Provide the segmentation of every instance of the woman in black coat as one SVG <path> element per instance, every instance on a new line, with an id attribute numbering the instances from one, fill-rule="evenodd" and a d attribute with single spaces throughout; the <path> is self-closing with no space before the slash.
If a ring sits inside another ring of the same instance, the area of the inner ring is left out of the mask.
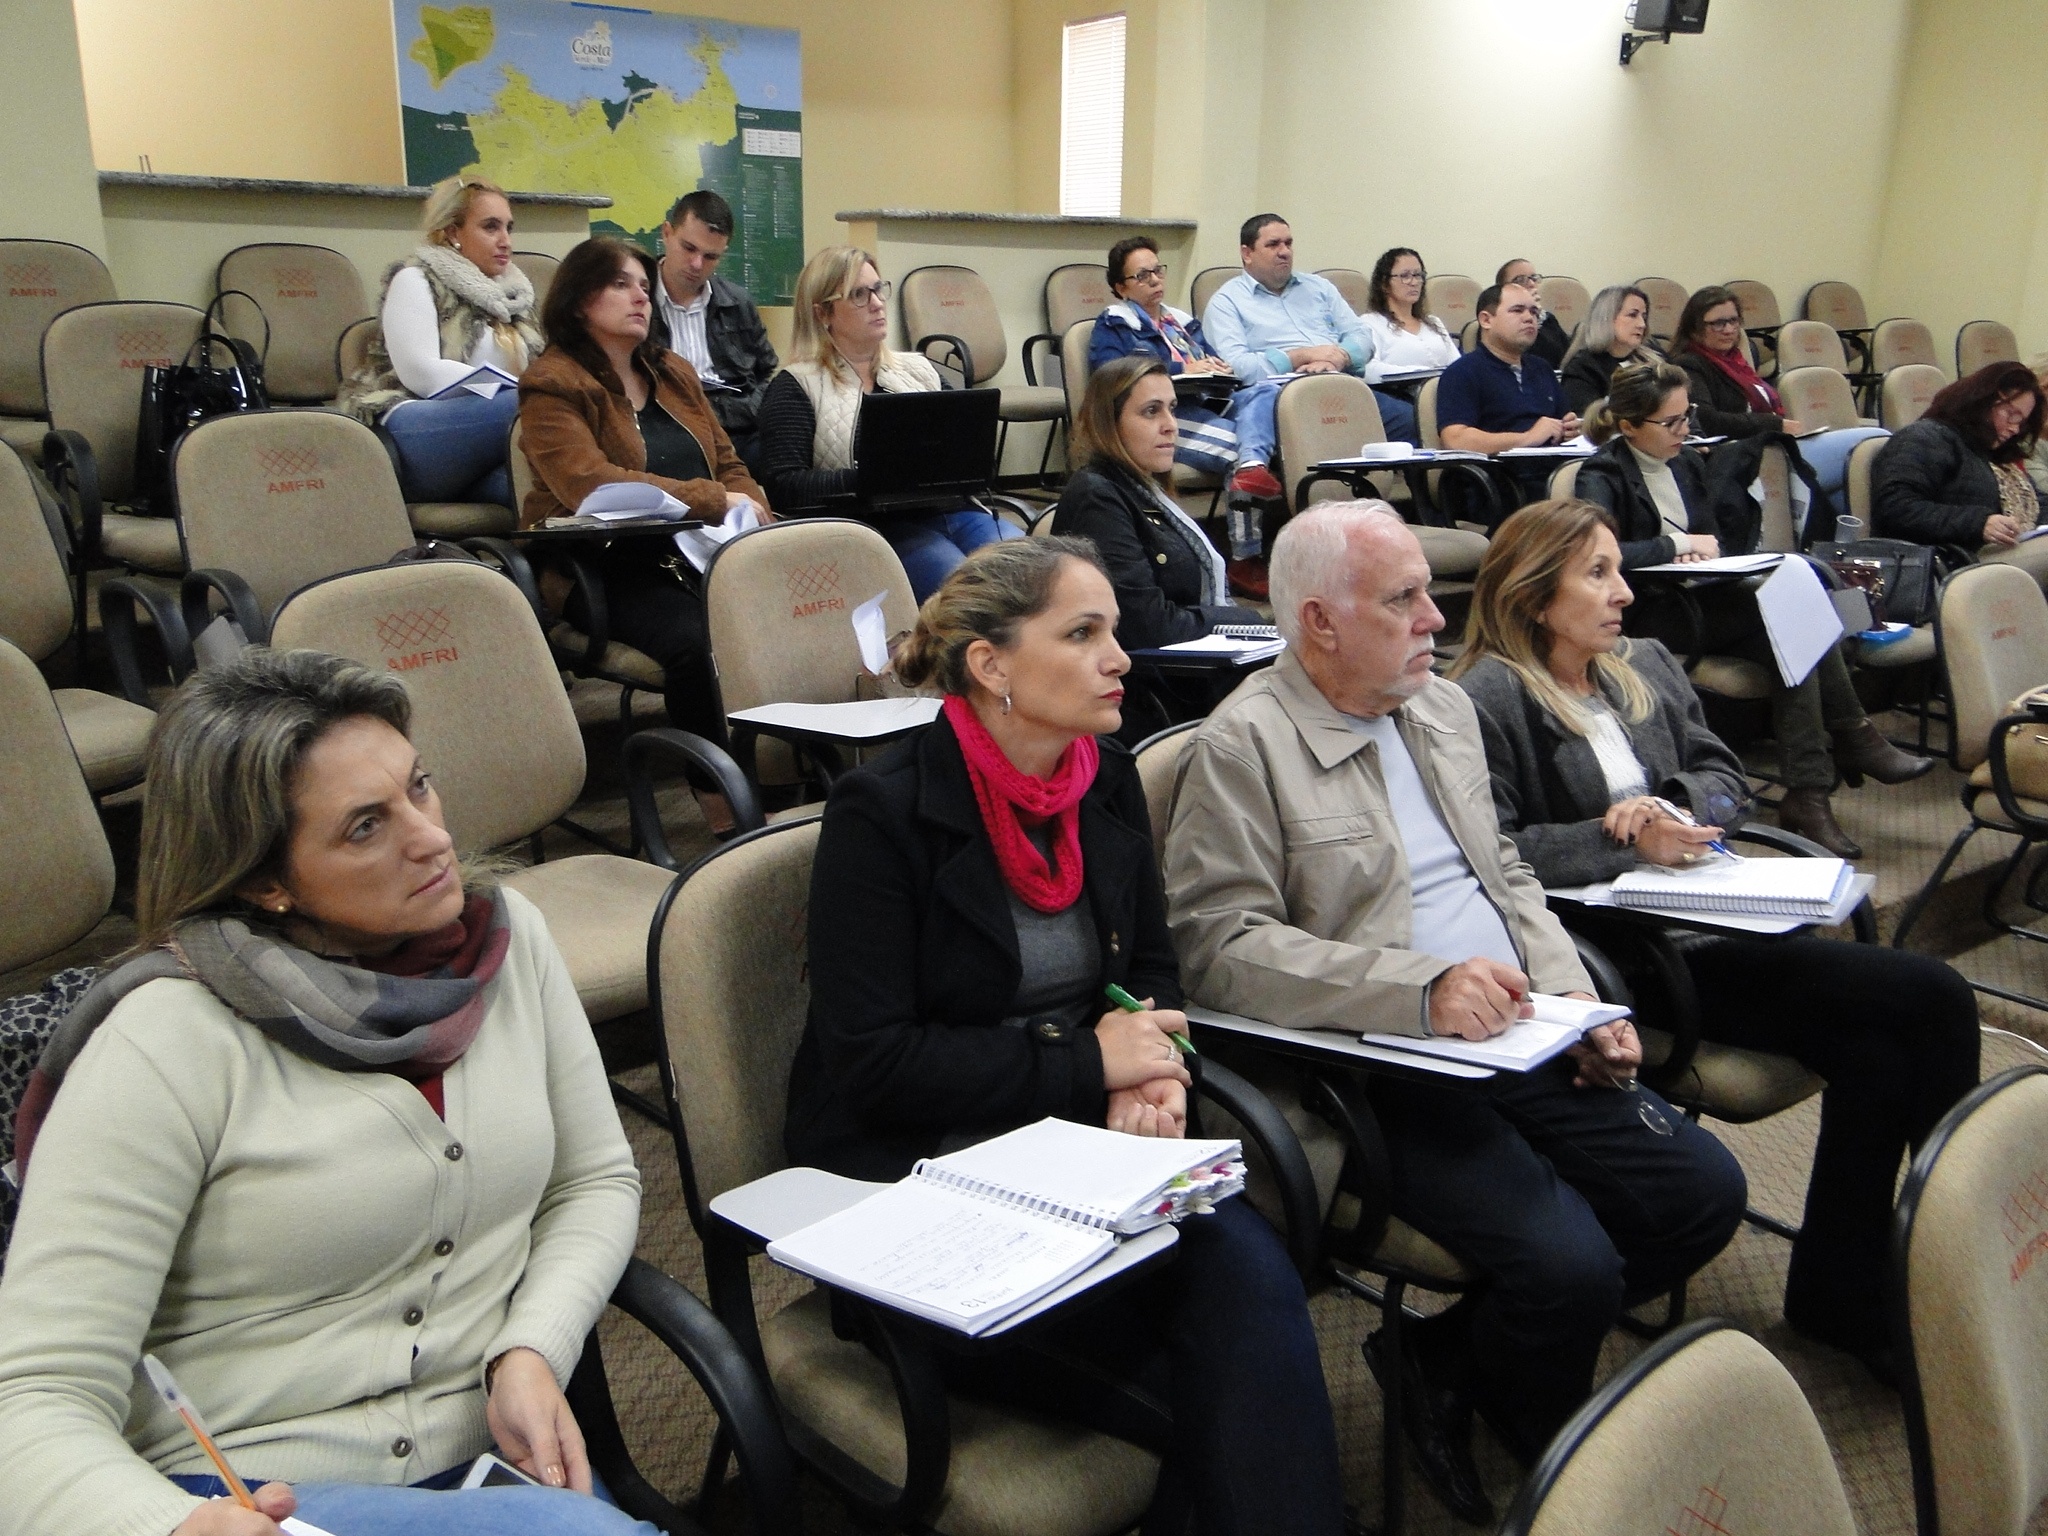
<path id="1" fill-rule="evenodd" d="M 1072 433 L 1079 468 L 1071 475 L 1053 516 L 1054 533 L 1090 538 L 1100 553 L 1116 594 L 1121 615 L 1117 638 L 1128 648 L 1158 647 L 1208 635 L 1218 623 L 1264 623 L 1259 613 L 1230 603 L 1223 559 L 1196 522 L 1167 495 L 1163 486 L 1172 466 L 1178 430 L 1173 382 L 1164 364 L 1144 354 L 1114 359 L 1092 373 Z"/>
<path id="2" fill-rule="evenodd" d="M 1567 408 L 1585 418 L 1595 403 L 1607 395 L 1614 373 L 1623 366 L 1653 364 L 1663 360 L 1648 344 L 1649 300 L 1640 288 L 1619 285 L 1602 289 L 1591 301 L 1574 347 L 1559 373 Z"/>
<path id="3" fill-rule="evenodd" d="M 1498 821 L 1545 887 L 1568 887 L 1610 879 L 1641 866 L 1682 866 L 1747 811 L 1748 785 L 1739 760 L 1706 726 L 1684 672 L 1660 643 L 1621 639 L 1618 621 L 1631 600 L 1612 528 L 1585 502 L 1552 502 L 1521 510 L 1495 536 L 1475 580 L 1468 644 L 1452 671 L 1474 702 L 1484 740 Z M 1688 934 L 1678 947 L 1698 994 L 1703 1031 L 1718 1043 L 1793 1056 L 1828 1082 L 1801 1232 L 1793 1247 L 1784 1314 L 1796 1331 L 1855 1353 L 1887 1380 L 1892 1370 L 1884 1295 L 1893 1188 L 1900 1162 L 1978 1080 L 1978 1036 L 1974 993 L 1942 961 L 1909 952 L 1805 937 L 1766 938 Z M 1632 919 L 1624 919 L 1611 930 L 1624 960 Z"/>
<path id="4" fill-rule="evenodd" d="M 1119 726 L 1126 658 L 1116 641 L 1117 600 L 1091 545 L 1059 536 L 988 546 L 969 557 L 925 604 L 896 668 L 912 686 L 936 678 L 948 695 L 938 721 L 835 783 L 818 845 L 810 901 L 810 1015 L 792 1072 L 785 1139 L 791 1159 L 862 1179 L 901 1179 L 916 1161 L 1051 1115 L 1138 1135 L 1181 1136 L 1189 1077 L 1171 1035 L 1186 1027 L 1141 782 L 1128 752 L 1100 738 Z M 1333 1423 L 1304 1292 L 1277 1234 L 1244 1199 L 1181 1225 L 1172 1264 L 1035 1331 L 1029 1349 L 944 1356 L 949 1379 L 962 1391 L 1028 1401 L 1159 1451 L 1164 1458 L 1149 1530 L 1292 1533 L 1338 1536 L 1344 1521 Z M 1112 982 L 1147 1004 L 1134 1014 L 1104 1004 Z M 1169 1406 L 1171 1425 L 1131 1407 L 1145 1397 Z"/>
<path id="5" fill-rule="evenodd" d="M 1576 494 L 1608 513 L 1618 531 L 1621 570 L 1710 559 L 1721 553 L 1704 459 L 1683 445 L 1690 432 L 1687 375 L 1669 363 L 1618 371 L 1605 401 L 1586 422 L 1586 434 L 1604 447 L 1580 467 Z M 1780 825 L 1820 843 L 1841 857 L 1860 857 L 1862 850 L 1835 821 L 1830 795 L 1838 773 L 1856 785 L 1865 775 L 1887 785 L 1919 777 L 1933 768 L 1933 761 L 1894 748 L 1867 716 L 1837 644 L 1797 687 L 1771 689 L 1772 718 L 1787 790 L 1777 809 Z M 1756 605 L 1752 582 L 1723 581 L 1693 588 L 1691 595 L 1705 632 L 1695 637 L 1687 610 L 1669 590 L 1631 615 L 1630 630 L 1676 646 L 1729 653 L 1760 662 L 1776 678 L 1774 654 Z"/>
<path id="6" fill-rule="evenodd" d="M 1920 419 L 1899 431 L 1879 452 L 1872 470 L 1873 535 L 1927 544 L 1954 546 L 1984 559 L 2020 564 L 2048 587 L 2048 540 L 2023 539 L 2040 524 L 2041 503 L 2025 467 L 2043 427 L 2044 399 L 2040 383 L 2023 363 L 1994 363 L 1940 390 Z"/>

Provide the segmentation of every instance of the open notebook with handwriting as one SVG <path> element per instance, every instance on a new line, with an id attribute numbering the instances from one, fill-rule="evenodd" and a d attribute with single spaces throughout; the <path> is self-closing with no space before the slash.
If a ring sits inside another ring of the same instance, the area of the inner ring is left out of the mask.
<path id="1" fill-rule="evenodd" d="M 1243 1188 L 1244 1170 L 1239 1142 L 1149 1139 L 1050 1118 L 951 1154 L 921 1161 L 909 1177 L 840 1212 L 769 1244 L 769 1258 L 826 1282 L 969 1335 L 985 1332 L 1113 1253 L 1119 1239 L 1205 1210 Z"/>

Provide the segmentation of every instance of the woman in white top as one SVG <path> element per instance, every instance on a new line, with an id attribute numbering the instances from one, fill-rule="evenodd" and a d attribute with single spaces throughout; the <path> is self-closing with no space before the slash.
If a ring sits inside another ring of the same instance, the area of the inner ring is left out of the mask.
<path id="1" fill-rule="evenodd" d="M 1370 275 L 1368 309 L 1361 318 L 1373 344 L 1363 376 L 1383 402 L 1400 402 L 1405 410 L 1412 407 L 1414 385 L 1397 386 L 1384 383 L 1388 376 L 1424 370 L 1442 371 L 1460 356 L 1459 344 L 1439 319 L 1425 311 L 1423 296 L 1428 274 L 1420 256 L 1410 248 L 1393 248 L 1380 255 Z"/>
<path id="2" fill-rule="evenodd" d="M 881 279 L 873 256 L 857 248 L 834 245 L 808 260 L 796 283 L 790 360 L 764 390 L 758 414 L 759 457 L 769 498 L 783 516 L 831 510 L 842 501 L 850 513 L 855 480 L 854 436 L 861 401 L 868 393 L 934 391 L 942 386 L 935 366 L 921 354 L 895 352 L 886 346 L 891 285 Z M 877 525 L 902 561 L 917 600 L 921 603 L 974 549 L 1022 533 L 975 503 L 951 512 L 895 517 Z"/>
<path id="3" fill-rule="evenodd" d="M 397 444 L 401 487 L 407 501 L 481 501 L 513 507 L 506 452 L 509 430 L 517 414 L 517 390 L 510 387 L 542 346 L 532 283 L 512 261 L 513 217 L 504 191 L 476 177 L 455 177 L 437 184 L 424 209 L 424 243 L 385 273 L 377 330 L 370 339 L 367 364 L 344 385 L 340 406 L 363 422 L 382 426 Z"/>

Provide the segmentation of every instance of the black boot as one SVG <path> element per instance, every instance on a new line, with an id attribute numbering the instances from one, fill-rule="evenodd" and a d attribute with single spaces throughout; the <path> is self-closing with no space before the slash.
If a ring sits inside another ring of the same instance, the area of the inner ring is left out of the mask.
<path id="1" fill-rule="evenodd" d="M 1788 788 L 1777 807 L 1777 820 L 1782 828 L 1816 842 L 1836 856 L 1850 860 L 1861 858 L 1864 851 L 1836 822 L 1826 790 L 1815 788 Z"/>
<path id="2" fill-rule="evenodd" d="M 1402 1352 L 1401 1388 L 1403 1429 L 1423 1477 L 1451 1513 L 1468 1524 L 1491 1528 L 1497 1516 L 1479 1477 L 1471 1452 L 1471 1407 L 1459 1393 L 1432 1382 L 1425 1371 L 1412 1333 Z M 1362 1350 L 1385 1399 L 1388 1386 L 1381 1329 L 1365 1339 Z"/>
<path id="3" fill-rule="evenodd" d="M 1831 731 L 1834 761 L 1844 780 L 1852 788 L 1860 787 L 1865 776 L 1887 785 L 1902 783 L 1919 777 L 1933 769 L 1934 759 L 1903 751 L 1888 741 L 1869 718 L 1865 717 L 1854 725 Z"/>

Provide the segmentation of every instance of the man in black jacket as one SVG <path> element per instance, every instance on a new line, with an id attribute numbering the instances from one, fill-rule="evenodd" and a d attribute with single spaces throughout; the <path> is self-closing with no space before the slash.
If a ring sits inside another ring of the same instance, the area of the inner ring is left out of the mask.
<path id="1" fill-rule="evenodd" d="M 669 346 L 694 366 L 718 417 L 742 458 L 756 474 L 756 414 L 762 390 L 780 363 L 753 300 L 744 288 L 715 275 L 730 242 L 734 225 L 731 207 L 717 192 L 698 190 L 677 199 L 661 229 L 661 283 L 657 298 Z"/>

